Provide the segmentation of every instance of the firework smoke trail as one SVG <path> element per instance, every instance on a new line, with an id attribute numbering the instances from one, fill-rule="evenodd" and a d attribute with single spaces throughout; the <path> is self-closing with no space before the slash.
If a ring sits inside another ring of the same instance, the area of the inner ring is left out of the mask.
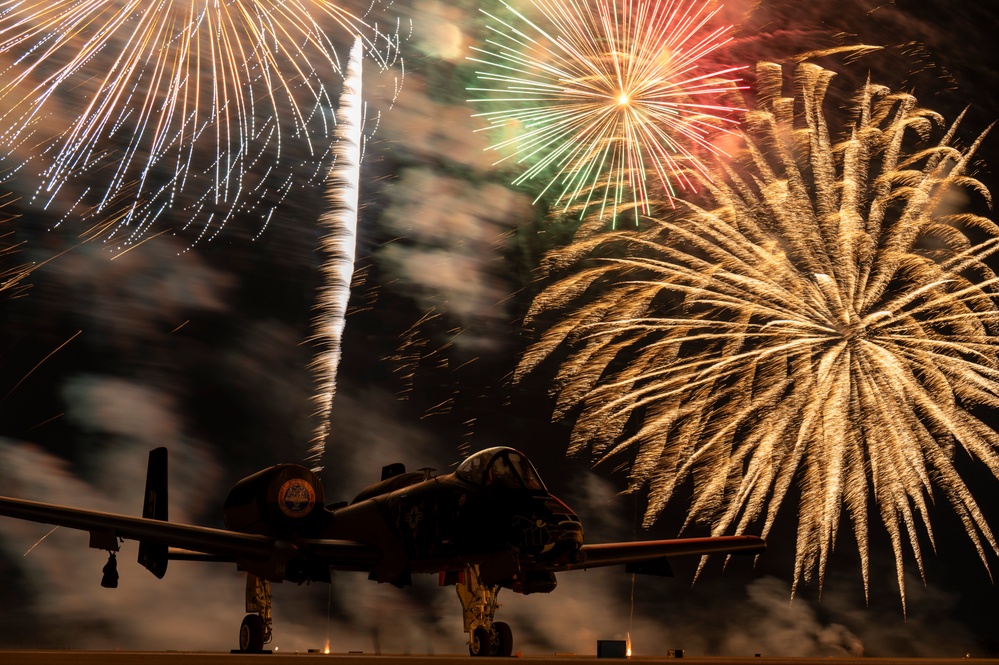
<path id="1" fill-rule="evenodd" d="M 335 159 L 327 181 L 327 208 L 319 222 L 326 232 L 321 240 L 321 249 L 326 258 L 321 268 L 324 283 L 319 292 L 317 307 L 320 313 L 314 318 L 315 339 L 324 347 L 314 360 L 312 366 L 318 377 L 316 400 L 318 420 L 309 459 L 317 465 L 324 453 L 330 426 L 330 415 L 336 388 L 336 377 L 341 356 L 341 343 L 354 265 L 358 208 L 359 171 L 361 155 L 363 108 L 361 95 L 362 79 L 363 43 L 357 38 L 351 51 L 337 115 L 336 142 L 333 149 Z"/>
<path id="2" fill-rule="evenodd" d="M 130 210 L 113 229 L 133 243 L 167 210 L 180 211 L 200 239 L 214 234 L 236 215 L 249 210 L 266 225 L 273 210 L 304 177 L 286 173 L 306 162 L 316 173 L 326 154 L 333 127 L 330 109 L 334 106 L 323 82 L 339 67 L 327 23 L 335 24 L 351 35 L 363 33 L 372 52 L 383 46 L 389 59 L 394 36 L 378 35 L 361 20 L 328 0 L 254 0 L 236 3 L 217 0 L 65 0 L 27 3 L 16 0 L 0 0 L 0 151 L 17 170 L 31 163 L 41 179 L 34 201 L 47 207 L 59 195 L 76 202 L 77 213 L 100 218 L 115 199 L 130 198 Z M 101 187 L 85 188 L 87 177 L 100 173 Z"/>
<path id="3" fill-rule="evenodd" d="M 584 225 L 574 243 L 547 258 L 550 269 L 583 268 L 544 290 L 532 305 L 530 317 L 550 308 L 562 316 L 521 359 L 517 380 L 563 344 L 571 348 L 556 377 L 557 418 L 578 414 L 571 437 L 571 453 L 590 449 L 597 460 L 629 455 L 631 490 L 649 487 L 646 525 L 654 521 L 687 478 L 694 479 L 694 497 L 688 521 L 710 522 L 713 533 L 742 532 L 761 517 L 765 537 L 793 483 L 800 490 L 794 588 L 817 573 L 820 588 L 844 510 L 849 514 L 860 553 L 865 590 L 869 578 L 868 504 L 873 498 L 892 543 L 904 610 L 903 553 L 906 538 L 922 573 L 922 554 L 917 533 L 920 521 L 935 548 L 928 501 L 935 490 L 948 499 L 987 568 L 986 548 L 997 551 L 997 541 L 956 465 L 961 454 L 980 461 L 999 478 L 999 436 L 974 412 L 999 407 L 999 279 L 985 261 L 999 249 L 999 227 L 986 218 L 950 209 L 958 189 L 975 191 L 991 203 L 988 191 L 967 170 L 982 136 L 964 152 L 953 145 L 957 122 L 937 144 L 910 151 L 916 133 L 925 143 L 939 116 L 917 106 L 915 98 L 868 83 L 856 98 L 856 121 L 839 144 L 832 141 L 821 106 L 833 73 L 806 62 L 796 69 L 797 99 L 782 97 L 782 68 L 767 64 L 758 67 L 760 109 L 747 115 L 746 159 L 705 184 L 711 203 L 703 208 L 689 202 L 664 219 L 646 220 L 639 232 L 601 232 L 596 224 Z"/>
<path id="4" fill-rule="evenodd" d="M 477 78 L 494 86 L 468 89 L 484 96 L 469 101 L 503 108 L 475 114 L 488 120 L 491 128 L 515 134 L 491 146 L 491 150 L 509 153 L 495 164 L 514 157 L 531 165 L 513 181 L 516 185 L 535 178 L 551 178 L 536 200 L 540 200 L 552 188 L 556 206 L 598 209 L 601 215 L 615 217 L 626 207 L 648 212 L 650 194 L 647 182 L 657 182 L 669 198 L 675 194 L 675 188 L 694 189 L 694 181 L 686 174 L 692 169 L 708 175 L 700 157 L 717 151 L 711 140 L 729 122 L 736 108 L 723 102 L 738 86 L 737 67 L 716 69 L 708 65 L 711 56 L 727 43 L 728 27 L 713 29 L 709 26 L 718 10 L 707 11 L 707 4 L 686 0 L 598 0 L 595 11 L 585 0 L 531 0 L 545 20 L 541 25 L 503 2 L 517 20 L 515 24 L 486 13 L 498 26 L 489 26 L 494 36 L 472 61 L 488 66 Z"/>

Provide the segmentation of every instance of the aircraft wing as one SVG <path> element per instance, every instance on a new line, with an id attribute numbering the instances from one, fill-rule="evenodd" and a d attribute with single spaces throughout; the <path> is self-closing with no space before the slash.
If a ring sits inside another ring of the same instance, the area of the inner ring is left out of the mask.
<path id="1" fill-rule="evenodd" d="M 566 569 L 584 569 L 616 565 L 631 565 L 652 564 L 663 561 L 669 557 L 685 555 L 703 555 L 716 553 L 739 554 L 757 554 L 766 550 L 766 543 L 762 538 L 755 536 L 721 536 L 717 537 L 690 538 L 614 543 L 584 544 L 580 550 L 584 558 L 580 563 L 570 564 Z"/>
<path id="2" fill-rule="evenodd" d="M 312 553 L 329 558 L 333 567 L 343 566 L 350 569 L 370 567 L 379 560 L 380 554 L 376 548 L 353 541 L 322 539 L 306 540 L 295 544 L 260 535 L 248 534 L 213 528 L 69 507 L 0 496 L 0 515 L 91 532 L 90 546 L 99 549 L 117 549 L 117 538 L 141 541 L 168 546 L 176 559 L 265 561 L 274 558 L 282 558 L 300 547 Z"/>

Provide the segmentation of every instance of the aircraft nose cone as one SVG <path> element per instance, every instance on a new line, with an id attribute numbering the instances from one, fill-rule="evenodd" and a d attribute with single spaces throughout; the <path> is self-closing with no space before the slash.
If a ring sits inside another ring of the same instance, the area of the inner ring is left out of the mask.
<path id="1" fill-rule="evenodd" d="M 571 552 L 577 552 L 582 544 L 582 530 L 578 518 L 568 513 L 555 513 L 546 510 L 534 512 L 530 515 L 516 515 L 513 521 L 514 539 L 523 553 L 559 558 Z"/>
<path id="2" fill-rule="evenodd" d="M 570 563 L 578 563 L 582 561 L 583 557 L 581 550 L 583 542 L 583 533 L 581 524 L 578 522 L 566 524 L 562 531 L 560 541 Z"/>

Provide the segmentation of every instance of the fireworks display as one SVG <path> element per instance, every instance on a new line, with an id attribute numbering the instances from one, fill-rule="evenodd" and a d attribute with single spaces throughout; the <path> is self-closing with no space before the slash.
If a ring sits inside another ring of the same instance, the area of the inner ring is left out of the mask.
<path id="1" fill-rule="evenodd" d="M 999 435 L 978 416 L 999 406 L 999 279 L 986 262 L 999 248 L 999 228 L 987 219 L 953 208 L 959 191 L 989 194 L 967 171 L 978 142 L 964 151 L 953 146 L 956 123 L 938 143 L 912 151 L 913 140 L 926 139 L 941 117 L 917 106 L 914 97 L 869 84 L 859 93 L 844 140 L 834 143 L 821 106 L 833 73 L 807 62 L 795 71 L 796 98 L 782 97 L 782 67 L 763 63 L 758 69 L 758 109 L 747 116 L 746 159 L 713 184 L 704 178 L 710 204 L 683 203 L 675 215 L 645 220 L 639 232 L 601 232 L 595 224 L 584 226 L 575 243 L 549 256 L 549 268 L 575 269 L 536 298 L 531 315 L 554 309 L 562 316 L 522 358 L 518 379 L 563 345 L 571 347 L 556 376 L 559 417 L 576 416 L 570 452 L 592 451 L 597 459 L 622 458 L 630 464 L 631 489 L 650 488 L 645 524 L 653 522 L 685 481 L 692 478 L 694 490 L 688 521 L 709 522 L 714 534 L 741 533 L 760 518 L 768 535 L 784 499 L 799 489 L 795 585 L 817 573 L 820 586 L 846 509 L 858 545 L 866 589 L 869 581 L 869 506 L 876 506 L 891 540 L 904 607 L 903 550 L 907 540 L 922 571 L 921 528 L 936 546 L 929 516 L 935 492 L 946 499 L 961 520 L 987 568 L 986 551 L 997 551 L 996 539 L 958 469 L 963 457 L 978 460 L 999 477 Z"/>
<path id="2" fill-rule="evenodd" d="M 514 444 L 533 460 L 553 491 L 577 511 L 592 542 L 707 532 L 764 534 L 769 550 L 759 558 L 709 561 L 695 574 L 677 561 L 677 579 L 632 582 L 613 569 L 559 577 L 558 591 L 504 601 L 522 653 L 586 652 L 597 629 L 647 654 L 683 647 L 693 655 L 925 657 L 997 653 L 992 573 L 999 564 L 996 440 L 999 228 L 985 217 L 995 188 L 996 136 L 973 140 L 998 114 L 989 3 L 832 1 L 604 0 L 148 0 L 0 0 L 0 345 L 5 355 L 0 424 L 0 494 L 117 512 L 138 509 L 149 448 L 170 448 L 172 520 L 214 524 L 223 490 L 259 468 L 290 460 L 320 467 L 330 501 L 354 497 L 389 462 L 440 466 L 489 445 Z M 166 586 L 121 555 L 122 588 L 96 590 L 104 554 L 87 548 L 86 534 L 19 523 L 0 519 L 3 648 L 230 650 L 236 637 L 217 618 L 243 610 L 243 585 L 209 565 L 176 566 Z M 403 591 L 348 573 L 281 598 L 280 652 L 304 652 L 331 630 L 333 651 L 448 653 L 465 649 L 454 599 L 421 574 Z"/>
<path id="3" fill-rule="evenodd" d="M 714 68 L 709 60 L 726 42 L 727 27 L 711 28 L 717 9 L 709 12 L 707 4 L 682 0 L 599 0 L 595 5 L 579 0 L 532 0 L 544 20 L 537 22 L 503 2 L 513 17 L 509 22 L 489 13 L 491 37 L 474 61 L 486 66 L 477 76 L 486 86 L 469 89 L 481 96 L 472 102 L 499 108 L 477 114 L 490 122 L 488 129 L 505 130 L 508 136 L 490 147 L 504 155 L 497 163 L 513 158 L 528 165 L 514 184 L 537 178 L 549 178 L 538 199 L 550 191 L 557 207 L 599 210 L 601 216 L 617 217 L 623 209 L 637 209 L 648 213 L 649 183 L 655 183 L 668 198 L 674 196 L 678 188 L 693 190 L 692 170 L 707 174 L 701 158 L 716 151 L 712 138 L 728 124 L 738 122 L 726 100 L 738 86 L 737 67 Z"/>
<path id="4" fill-rule="evenodd" d="M 239 212 L 250 211 L 263 227 L 282 198 L 318 171 L 329 148 L 335 103 L 326 87 L 339 69 L 333 38 L 364 34 L 368 46 L 389 45 L 393 37 L 378 37 L 361 19 L 327 0 L 224 2 L 217 0 L 85 0 L 59 0 L 29 3 L 6 0 L 0 3 L 0 145 L 9 169 L 39 174 L 34 204 L 47 206 L 59 198 L 76 201 L 63 215 L 103 218 L 114 200 L 131 202 L 114 230 L 129 243 L 142 236 L 167 209 L 194 225 L 196 238 L 212 236 Z"/>

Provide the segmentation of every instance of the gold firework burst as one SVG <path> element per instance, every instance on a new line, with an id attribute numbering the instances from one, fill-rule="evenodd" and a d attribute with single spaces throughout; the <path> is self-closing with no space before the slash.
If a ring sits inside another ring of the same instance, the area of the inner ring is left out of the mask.
<path id="1" fill-rule="evenodd" d="M 903 552 L 906 539 L 922 572 L 919 524 L 934 543 L 929 507 L 934 492 L 942 494 L 959 516 L 987 568 L 986 548 L 998 551 L 996 539 L 956 465 L 962 454 L 981 461 L 999 478 L 999 435 L 980 419 L 980 408 L 999 408 L 999 279 L 985 261 L 999 249 L 999 228 L 989 219 L 955 209 L 956 192 L 976 191 L 991 203 L 987 189 L 967 173 L 980 139 L 964 151 L 954 146 L 956 122 L 936 144 L 927 140 L 941 117 L 917 106 L 916 99 L 869 83 L 859 92 L 851 124 L 840 142 L 833 141 L 821 106 L 833 73 L 807 62 L 795 71 L 795 98 L 782 97 L 782 68 L 769 63 L 757 67 L 759 109 L 747 115 L 745 160 L 740 166 L 720 166 L 706 205 L 684 204 L 677 214 L 646 221 L 641 231 L 604 233 L 584 227 L 575 243 L 549 256 L 549 268 L 576 270 L 538 295 L 529 316 L 555 309 L 561 318 L 525 355 L 515 375 L 518 380 L 563 344 L 570 349 L 556 376 L 557 419 L 576 414 L 570 452 L 591 451 L 598 460 L 628 454 L 631 489 L 649 488 L 646 525 L 655 520 L 685 480 L 693 478 L 694 497 L 688 521 L 709 521 L 715 534 L 742 533 L 761 518 L 765 536 L 795 482 L 800 490 L 794 585 L 817 574 L 820 586 L 845 511 L 859 547 L 866 591 L 869 573 L 869 505 L 876 505 L 892 543 L 903 606 Z"/>

